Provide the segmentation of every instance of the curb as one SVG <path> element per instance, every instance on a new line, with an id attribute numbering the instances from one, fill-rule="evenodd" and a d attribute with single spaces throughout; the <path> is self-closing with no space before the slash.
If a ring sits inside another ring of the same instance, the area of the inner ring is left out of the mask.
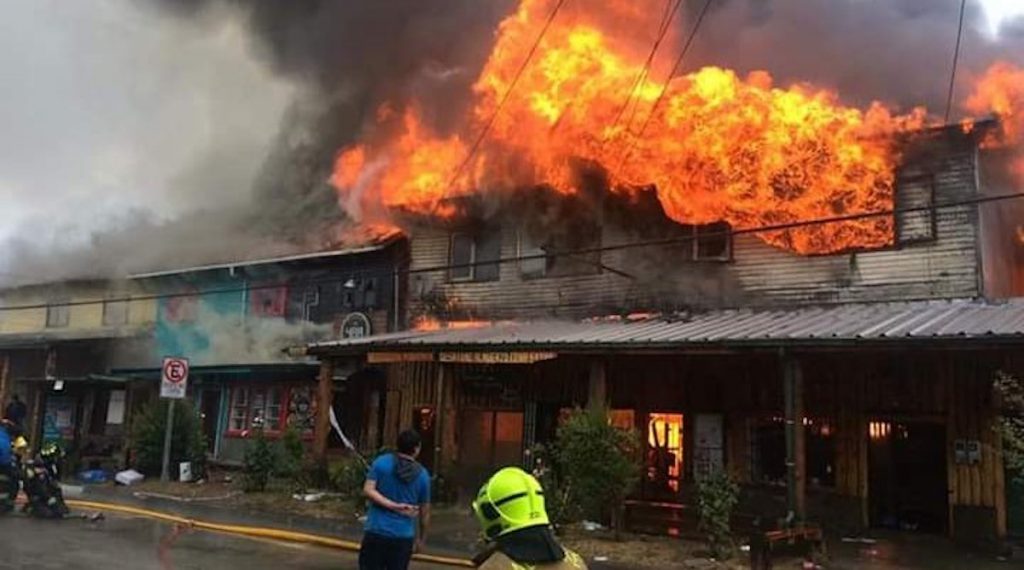
<path id="1" fill-rule="evenodd" d="M 147 509 L 113 503 L 69 499 L 65 503 L 72 507 L 143 516 L 191 528 L 247 537 L 280 540 L 290 542 L 315 545 L 354 552 L 358 552 L 360 547 L 358 543 L 315 534 L 262 527 L 241 525 L 232 525 L 187 518 Z M 471 560 L 426 554 L 413 554 L 413 560 L 444 565 L 473 568 Z"/>

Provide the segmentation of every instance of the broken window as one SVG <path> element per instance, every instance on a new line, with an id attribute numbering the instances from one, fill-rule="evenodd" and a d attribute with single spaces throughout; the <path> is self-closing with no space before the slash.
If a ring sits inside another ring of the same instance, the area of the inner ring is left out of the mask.
<path id="1" fill-rule="evenodd" d="M 519 231 L 519 249 L 518 256 L 521 258 L 525 257 L 530 259 L 521 259 L 519 262 L 519 267 L 520 275 L 524 278 L 536 278 L 545 276 L 547 272 L 548 259 L 544 245 L 524 231 Z"/>
<path id="2" fill-rule="evenodd" d="M 103 304 L 103 324 L 106 326 L 115 326 L 127 324 L 128 320 L 128 302 L 121 300 L 106 300 Z"/>
<path id="3" fill-rule="evenodd" d="M 62 299 L 47 306 L 46 321 L 47 328 L 53 328 L 68 327 L 70 318 L 70 307 L 67 303 L 68 299 Z"/>
<path id="4" fill-rule="evenodd" d="M 731 226 L 725 222 L 717 222 L 713 223 L 697 225 L 687 224 L 680 226 L 679 239 L 681 245 L 679 249 L 685 260 L 708 261 L 727 261 L 731 259 L 732 251 L 732 241 Z"/>
<path id="5" fill-rule="evenodd" d="M 599 273 L 602 269 L 601 258 L 601 229 L 597 224 L 576 224 L 576 225 L 548 235 L 542 242 L 525 231 L 519 231 L 519 257 L 532 257 L 520 261 L 519 266 L 520 275 L 526 279 L 550 276 L 573 276 Z M 541 259 L 536 255 L 547 255 Z"/>
<path id="6" fill-rule="evenodd" d="M 924 175 L 901 179 L 896 190 L 895 210 L 896 242 L 901 245 L 933 241 L 936 239 L 936 223 L 934 198 L 935 192 L 934 177 L 929 175 Z"/>
<path id="7" fill-rule="evenodd" d="M 314 317 L 316 309 L 319 305 L 320 301 L 320 290 L 318 286 L 310 286 L 303 292 L 302 303 L 302 317 L 304 321 L 310 322 L 314 321 Z"/>
<path id="8" fill-rule="evenodd" d="M 465 233 L 456 233 L 451 236 L 449 261 L 451 266 L 449 274 L 451 281 L 493 281 L 499 278 L 500 265 L 498 261 L 501 254 L 501 234 L 498 229 L 475 234 Z"/>
<path id="9" fill-rule="evenodd" d="M 784 485 L 787 477 L 785 419 L 780 417 L 755 420 L 751 428 L 751 473 L 753 481 L 768 484 Z M 835 483 L 835 468 L 836 452 L 835 431 L 831 420 L 819 418 L 804 418 L 806 479 L 812 486 L 833 487 Z"/>

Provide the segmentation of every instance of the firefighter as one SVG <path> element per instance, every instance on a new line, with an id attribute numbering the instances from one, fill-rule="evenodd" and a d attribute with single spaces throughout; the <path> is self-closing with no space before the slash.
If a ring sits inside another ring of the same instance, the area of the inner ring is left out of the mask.
<path id="1" fill-rule="evenodd" d="M 473 562 L 480 568 L 486 570 L 586 570 L 586 565 L 579 555 L 561 546 L 555 537 L 546 512 L 543 492 L 538 480 L 520 468 L 510 467 L 496 472 L 481 489 L 472 506 L 475 515 L 481 525 L 484 538 L 489 545 Z"/>
<path id="2" fill-rule="evenodd" d="M 14 451 L 15 441 L 22 440 L 19 429 L 14 423 L 6 419 L 0 421 L 0 514 L 11 512 L 14 508 L 19 488 L 18 470 L 15 461 Z"/>

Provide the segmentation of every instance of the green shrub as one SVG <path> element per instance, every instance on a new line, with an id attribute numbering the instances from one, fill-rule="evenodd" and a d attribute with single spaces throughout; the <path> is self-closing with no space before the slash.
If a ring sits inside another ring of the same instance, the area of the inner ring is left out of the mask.
<path id="1" fill-rule="evenodd" d="M 267 439 L 262 429 L 257 428 L 252 430 L 252 438 L 247 444 L 243 460 L 243 487 L 246 492 L 261 492 L 266 490 L 271 476 L 274 472 L 277 461 L 276 454 L 271 444 Z"/>
<path id="2" fill-rule="evenodd" d="M 283 434 L 281 439 L 274 449 L 277 460 L 273 475 L 288 482 L 293 492 L 301 493 L 311 488 L 316 478 L 314 466 L 307 460 L 304 446 L 299 432 L 290 426 Z"/>
<path id="3" fill-rule="evenodd" d="M 994 386 L 996 392 L 999 397 L 1000 413 L 996 422 L 996 429 L 1001 439 L 1004 464 L 1008 475 L 1020 484 L 1024 484 L 1024 384 L 1013 376 L 999 370 L 996 374 Z"/>
<path id="4" fill-rule="evenodd" d="M 622 525 L 622 510 L 625 499 L 632 491 L 639 480 L 641 470 L 639 460 L 640 440 L 635 430 L 624 430 L 611 425 L 606 412 L 597 412 L 577 410 L 557 429 L 556 444 L 556 471 L 568 493 L 570 504 L 577 505 L 582 515 L 593 520 L 609 521 L 617 534 Z"/>
<path id="5" fill-rule="evenodd" d="M 134 418 L 130 439 L 135 458 L 135 468 L 146 475 L 159 476 L 161 471 L 168 405 L 166 401 L 160 400 L 144 406 Z M 200 414 L 190 402 L 184 400 L 175 403 L 170 459 L 170 469 L 173 479 L 179 462 L 192 462 L 193 477 L 201 477 L 205 472 L 205 463 L 207 444 L 206 439 L 202 431 L 202 423 Z"/>
<path id="6" fill-rule="evenodd" d="M 544 490 L 545 503 L 550 520 L 557 531 L 564 524 L 580 520 L 581 515 L 577 504 L 573 502 L 571 495 L 571 488 L 559 468 L 556 442 L 547 445 L 539 444 L 531 449 L 529 454 L 532 461 L 532 473 L 538 480 Z"/>
<path id="7" fill-rule="evenodd" d="M 712 556 L 720 560 L 726 560 L 732 557 L 735 551 L 730 522 L 735 507 L 739 498 L 739 487 L 725 472 L 717 472 L 697 482 L 697 494 L 699 525 L 700 530 L 705 533 Z"/>

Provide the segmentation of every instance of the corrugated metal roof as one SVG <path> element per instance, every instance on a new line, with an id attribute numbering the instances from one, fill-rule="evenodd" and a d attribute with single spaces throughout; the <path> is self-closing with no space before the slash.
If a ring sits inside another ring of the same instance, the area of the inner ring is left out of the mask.
<path id="1" fill-rule="evenodd" d="M 594 319 L 586 321 L 554 321 L 502 322 L 475 328 L 445 329 L 434 331 L 409 331 L 362 338 L 315 343 L 306 346 L 310 353 L 341 352 L 360 352 L 366 350 L 412 350 L 460 348 L 474 350 L 521 348 L 582 349 L 605 347 L 640 348 L 644 347 L 821 344 L 870 341 L 887 342 L 915 340 L 970 339 L 1005 340 L 1024 336 L 1024 299 L 998 303 L 964 300 L 879 303 L 772 309 L 732 309 L 664 316 L 631 321 L 623 319 Z"/>

